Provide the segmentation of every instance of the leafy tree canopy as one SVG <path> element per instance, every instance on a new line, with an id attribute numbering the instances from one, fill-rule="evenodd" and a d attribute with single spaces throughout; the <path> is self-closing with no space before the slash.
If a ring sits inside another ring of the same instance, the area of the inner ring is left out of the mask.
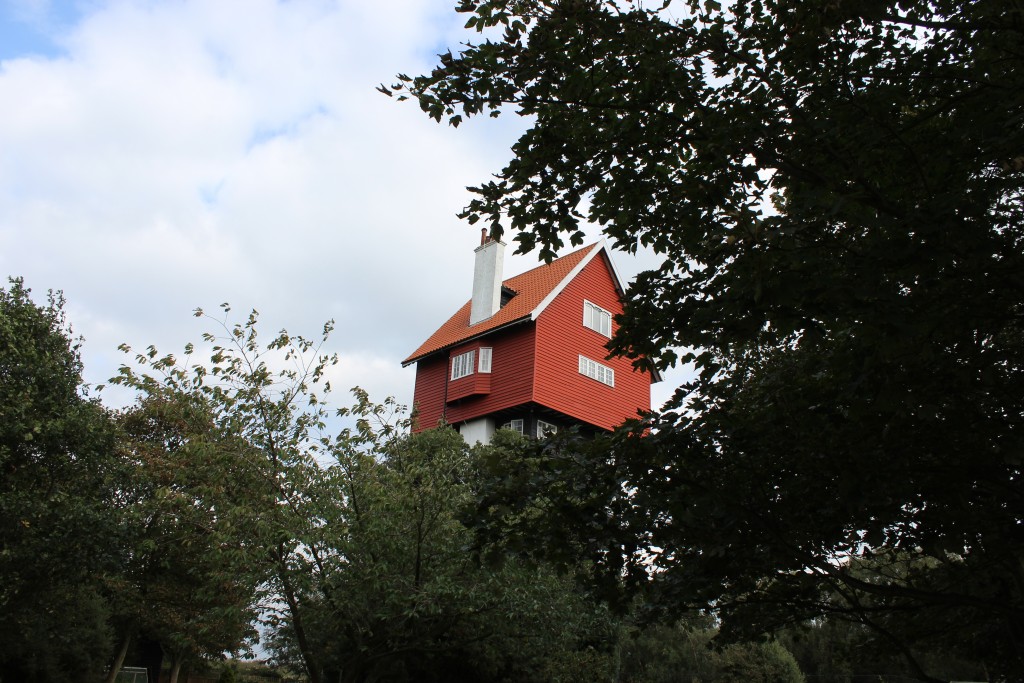
<path id="1" fill-rule="evenodd" d="M 0 578 L 0 643 L 0 679 L 34 681 L 64 680 L 101 671 L 108 654 L 111 636 L 102 578 L 105 572 L 116 568 L 119 517 L 114 509 L 116 465 L 112 456 L 113 430 L 107 413 L 96 403 L 85 398 L 78 349 L 64 316 L 62 296 L 52 293 L 46 305 L 36 304 L 21 280 L 12 280 L 7 289 L 0 290 Z"/>
<path id="2" fill-rule="evenodd" d="M 124 505 L 125 535 L 123 569 L 111 586 L 124 643 L 139 633 L 160 643 L 176 665 L 198 657 L 214 658 L 242 649 L 246 640 L 256 639 L 250 625 L 256 621 L 255 605 L 261 592 L 256 589 L 266 578 L 261 549 L 253 547 L 251 528 L 265 497 L 260 461 L 247 443 L 233 435 L 221 432 L 213 421 L 209 406 L 194 395 L 152 391 L 118 416 L 119 438 L 117 453 L 126 472 L 120 493 Z"/>
<path id="3" fill-rule="evenodd" d="M 459 514 L 471 503 L 476 482 L 473 465 L 476 458 L 456 430 L 444 427 L 400 439 L 376 438 L 357 447 L 341 443 L 326 477 L 333 483 L 324 493 L 336 501 L 337 511 L 315 552 L 317 560 L 315 588 L 305 597 L 309 605 L 308 622 L 317 635 L 327 669 L 335 671 L 341 681 L 551 680 L 586 681 L 609 677 L 614 629 L 609 612 L 582 599 L 570 579 L 547 568 L 510 561 L 496 568 L 481 567 L 467 550 L 472 544 L 472 532 L 459 521 Z M 492 454 L 506 453 L 523 445 L 506 439 L 484 448 Z M 351 412 L 364 418 L 372 416 L 375 404 L 364 402 Z"/>
<path id="4" fill-rule="evenodd" d="M 192 519 L 173 518 L 187 528 L 208 518 L 210 534 L 186 533 L 180 540 L 211 543 L 210 564 L 189 566 L 191 576 L 204 575 L 190 601 L 170 607 L 159 628 L 171 636 L 172 648 L 184 653 L 201 650 L 226 636 L 242 634 L 248 623 L 244 589 L 235 597 L 216 590 L 216 580 L 230 573 L 240 560 L 250 562 L 250 570 L 234 577 L 239 589 L 264 576 L 271 601 L 285 606 L 311 683 L 320 683 L 323 670 L 305 627 L 302 596 L 315 577 L 316 548 L 326 527 L 329 501 L 320 497 L 324 478 L 316 456 L 329 450 L 332 442 L 324 430 L 328 413 L 323 401 L 331 389 L 324 376 L 337 357 L 320 352 L 334 324 L 326 323 L 320 338 L 311 340 L 282 331 L 264 341 L 258 330 L 258 312 L 252 311 L 244 322 L 229 324 L 230 305 L 222 304 L 223 318 L 215 319 L 219 332 L 204 334 L 201 349 L 210 353 L 205 364 L 193 344 L 186 344 L 184 356 L 161 355 L 154 346 L 134 355 L 134 365 L 124 365 L 113 382 L 138 390 L 143 398 L 140 427 L 134 445 L 136 457 L 148 454 L 155 440 L 158 460 L 205 460 L 191 482 L 187 476 L 177 483 L 187 499 L 193 500 Z M 197 610 L 217 609 L 212 619 L 196 620 Z M 170 398 L 178 413 L 153 410 Z M 215 500 L 224 506 L 199 510 L 195 505 L 209 506 Z M 183 622 L 193 627 L 189 633 L 179 628 Z M 225 468 L 230 469 L 231 486 L 227 486 Z M 211 318 L 197 308 L 195 316 Z M 131 355 L 131 348 L 122 344 L 122 350 Z M 206 479 L 204 472 L 221 473 Z"/>
<path id="5" fill-rule="evenodd" d="M 410 437 L 404 408 L 391 399 L 377 405 L 359 388 L 352 408 L 329 409 L 329 377 L 335 357 L 322 351 L 333 324 L 328 323 L 318 341 L 281 332 L 263 340 L 255 310 L 242 322 L 229 324 L 226 304 L 218 332 L 204 335 L 204 346 L 187 345 L 181 358 L 148 348 L 113 381 L 140 391 L 140 405 L 121 416 L 124 459 L 135 467 L 133 514 L 139 521 L 123 610 L 161 641 L 177 662 L 238 643 L 251 620 L 252 595 L 263 597 L 271 650 L 279 660 L 303 670 L 310 681 L 423 680 L 595 680 L 609 670 L 614 629 L 608 611 L 581 598 L 570 579 L 550 569 L 511 563 L 494 570 L 480 566 L 469 551 L 473 533 L 459 520 L 461 511 L 475 500 L 476 456 L 450 427 Z M 488 458 L 523 449 L 526 444 L 498 441 L 488 449 Z"/>
<path id="6" fill-rule="evenodd" d="M 443 56 L 433 72 L 381 90 L 417 100 L 428 116 L 457 125 L 463 117 L 515 110 L 531 121 L 506 168 L 478 187 L 464 214 L 549 259 L 565 242 L 582 243 L 581 221 L 596 222 L 619 249 L 651 248 L 663 260 L 633 281 L 612 349 L 646 367 L 692 362 L 699 373 L 650 424 L 651 438 L 622 440 L 584 460 L 610 502 L 632 490 L 635 503 L 601 528 L 610 547 L 626 548 L 631 538 L 647 551 L 627 556 L 655 567 L 661 604 L 677 608 L 716 604 L 727 636 L 747 634 L 833 608 L 835 595 L 846 596 L 842 613 L 909 647 L 918 632 L 878 617 L 924 609 L 932 615 L 930 640 L 959 631 L 965 644 L 1006 674 L 1024 676 L 1024 505 L 1021 471 L 1024 389 L 1022 180 L 1024 155 L 1024 5 L 1015 0 L 879 0 L 814 3 L 779 0 L 665 2 L 657 7 L 628 0 L 462 0 L 456 4 L 481 39 Z M 564 458 L 562 472 L 539 472 L 532 485 L 564 479 L 574 459 Z M 852 557 L 862 557 L 874 568 L 869 576 Z M 573 518 L 571 504 L 550 509 Z"/>

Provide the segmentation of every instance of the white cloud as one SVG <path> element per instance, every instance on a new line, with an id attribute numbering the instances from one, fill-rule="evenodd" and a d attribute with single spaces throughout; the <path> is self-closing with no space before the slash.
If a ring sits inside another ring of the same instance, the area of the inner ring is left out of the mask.
<path id="1" fill-rule="evenodd" d="M 112 375 L 123 358 L 115 349 L 120 342 L 177 351 L 205 330 L 189 311 L 229 301 L 237 311 L 259 308 L 266 333 L 282 328 L 314 335 L 328 317 L 338 321 L 332 345 L 344 357 L 336 388 L 360 384 L 378 401 L 391 394 L 410 403 L 414 373 L 398 364 L 468 296 L 477 231 L 454 217 L 470 198 L 465 190 L 501 168 L 523 123 L 515 117 L 467 123 L 457 131 L 428 120 L 414 103 L 399 104 L 374 90 L 400 72 L 419 74 L 433 67 L 435 53 L 468 38 L 449 3 L 426 0 L 391 2 L 241 0 L 153 2 L 115 0 L 82 5 L 85 13 L 50 36 L 64 51 L 56 57 L 25 56 L 0 63 L 0 173 L 0 267 L 7 275 L 23 275 L 34 290 L 64 289 L 76 331 L 84 335 L 87 379 L 97 384 Z M 510 257 L 505 271 L 512 275 L 535 265 L 533 257 Z M 41 23 L 50 9 L 46 3 L 27 3 Z M 636 269 L 619 259 L 628 277 Z"/>

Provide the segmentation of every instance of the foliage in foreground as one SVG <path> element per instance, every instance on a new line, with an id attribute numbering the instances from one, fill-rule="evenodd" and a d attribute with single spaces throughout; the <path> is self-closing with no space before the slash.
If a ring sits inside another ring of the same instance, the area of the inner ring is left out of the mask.
<path id="1" fill-rule="evenodd" d="M 316 581 L 302 598 L 310 631 L 316 632 L 315 646 L 325 671 L 343 681 L 379 680 L 410 681 L 476 680 L 481 681 L 544 680 L 543 671 L 562 669 L 561 680 L 591 680 L 604 677 L 601 670 L 573 670 L 561 660 L 587 648 L 610 651 L 613 627 L 607 611 L 584 601 L 574 590 L 571 580 L 540 567 L 510 561 L 495 569 L 480 567 L 468 550 L 474 538 L 457 517 L 473 496 L 472 457 L 461 435 L 448 427 L 393 441 L 372 454 L 357 449 L 338 453 L 327 474 L 336 482 L 331 491 L 343 502 L 318 553 Z M 281 633 L 287 644 L 288 628 Z"/>
<path id="2" fill-rule="evenodd" d="M 510 561 L 497 568 L 479 567 L 469 551 L 474 537 L 458 517 L 475 497 L 474 456 L 452 428 L 407 437 L 408 421 L 393 400 L 375 405 L 363 391 L 355 390 L 356 404 L 333 415 L 327 407 L 330 369 L 336 358 L 320 352 L 332 328 L 328 324 L 318 342 L 282 333 L 262 342 L 255 312 L 240 324 L 220 320 L 221 332 L 204 336 L 210 360 L 202 363 L 191 345 L 183 358 L 160 355 L 154 348 L 136 357 L 137 367 L 124 367 L 118 381 L 142 392 L 144 408 L 172 395 L 204 416 L 188 443 L 200 453 L 221 454 L 239 468 L 231 483 L 239 492 L 235 507 L 226 507 L 225 529 L 240 533 L 238 548 L 223 557 L 244 557 L 251 568 L 240 577 L 264 577 L 268 604 L 277 606 L 268 626 L 273 634 L 272 648 L 281 661 L 301 669 L 310 681 L 431 680 L 470 679 L 484 681 L 543 679 L 542 670 L 566 680 L 601 679 L 614 630 L 607 612 L 578 596 L 570 579 L 539 566 Z M 589 670 L 576 653 L 598 652 Z M 233 548 L 231 536 L 218 540 L 222 551 Z"/>
<path id="3" fill-rule="evenodd" d="M 103 576 L 116 567 L 115 557 L 120 549 L 118 516 L 110 511 L 116 499 L 116 462 L 112 455 L 115 431 L 107 414 L 99 404 L 82 396 L 81 361 L 62 309 L 64 300 L 52 293 L 46 305 L 36 305 L 21 280 L 12 280 L 9 288 L 0 290 L 0 615 L 0 679 L 7 681 L 69 680 L 87 671 L 97 676 L 105 665 L 112 639 Z"/>
<path id="4" fill-rule="evenodd" d="M 256 344 L 255 315 L 222 338 L 232 348 L 212 340 L 210 366 L 160 356 L 152 349 L 138 360 L 150 374 L 126 368 L 121 380 L 141 389 L 138 404 L 113 416 L 81 397 L 80 365 L 57 299 L 38 307 L 17 281 L 1 298 L 0 389 L 6 400 L 0 502 L 3 519 L 0 597 L 8 621 L 0 625 L 6 647 L 0 655 L 0 678 L 35 683 L 64 680 L 99 681 L 108 662 L 114 671 L 137 643 L 156 644 L 171 661 L 171 679 L 187 668 L 207 671 L 223 651 L 245 647 L 260 603 L 285 607 L 271 624 L 273 649 L 280 661 L 314 680 L 625 681 L 655 683 L 687 675 L 689 680 L 801 680 L 792 658 L 776 644 L 748 643 L 714 651 L 708 647 L 718 630 L 710 620 L 638 627 L 630 610 L 618 616 L 577 590 L 599 578 L 609 605 L 622 607 L 620 576 L 599 573 L 611 518 L 601 493 L 600 468 L 561 481 L 562 492 L 595 532 L 587 542 L 567 532 L 565 555 L 592 557 L 584 575 L 560 574 L 540 559 L 532 539 L 506 536 L 500 545 L 480 546 L 485 535 L 462 524 L 483 501 L 565 468 L 563 460 L 579 458 L 578 450 L 501 431 L 490 446 L 470 448 L 448 427 L 409 438 L 394 403 L 374 404 L 359 390 L 355 407 L 342 411 L 351 426 L 314 440 L 300 425 L 323 429 L 314 416 L 325 404 L 305 387 L 270 369 L 283 336 L 274 337 L 256 358 L 246 355 Z M 808 671 L 853 672 L 844 662 L 869 656 L 862 632 L 837 622 L 817 622 L 782 641 Z M 520 498 L 502 513 L 530 528 L 561 502 L 551 496 L 530 501 Z M 277 431 L 248 432 L 276 443 L 276 452 L 239 436 L 273 414 Z M 977 670 L 932 651 L 933 670 L 976 674 Z M 864 673 L 899 670 L 876 653 Z M 625 515 L 636 498 L 619 496 L 615 515 Z M 285 576 L 278 575 L 281 548 L 288 549 Z M 288 443 L 282 438 L 298 432 L 308 437 Z M 297 625 L 307 637 L 300 648 Z"/>
<path id="5" fill-rule="evenodd" d="M 705 619 L 691 619 L 691 623 L 682 622 L 673 626 L 655 625 L 625 635 L 620 644 L 620 666 L 619 679 L 625 683 L 674 683 L 681 680 L 690 683 L 744 683 L 750 681 L 762 681 L 774 683 L 804 683 L 804 677 L 792 655 L 776 642 L 757 642 L 731 645 L 723 649 L 714 649 L 711 643 L 718 630 Z"/>
<path id="6" fill-rule="evenodd" d="M 247 444 L 218 430 L 206 405 L 186 395 L 152 391 L 117 417 L 120 437 L 116 453 L 126 474 L 118 494 L 124 508 L 125 549 L 120 574 L 111 578 L 109 588 L 122 649 L 141 636 L 159 643 L 172 662 L 172 681 L 184 664 L 238 650 L 253 639 L 258 587 L 265 575 L 248 531 L 264 487 Z"/>
<path id="7" fill-rule="evenodd" d="M 340 412 L 350 426 L 330 434 L 324 392 L 317 392 L 331 361 L 305 340 L 280 333 L 264 344 L 259 340 L 255 316 L 206 338 L 211 362 L 196 363 L 192 346 L 181 360 L 148 349 L 115 380 L 139 391 L 138 403 L 114 416 L 82 396 L 81 365 L 57 297 L 41 308 L 18 281 L 0 297 L 0 389 L 4 414 L 0 461 L 5 476 L 0 484 L 0 602 L 4 615 L 0 679 L 39 683 L 62 680 L 96 681 L 154 643 L 171 662 L 171 681 L 186 668 L 246 647 L 259 609 L 284 607 L 269 624 L 281 659 L 298 664 L 309 680 L 444 680 L 459 676 L 480 680 L 597 680 L 607 678 L 615 628 L 609 613 L 579 596 L 570 578 L 534 564 L 511 561 L 496 569 L 481 567 L 468 550 L 474 538 L 458 517 L 474 496 L 475 459 L 457 432 L 445 428 L 415 437 L 404 436 L 405 421 L 395 403 L 374 404 L 358 389 L 356 406 Z"/>
<path id="8" fill-rule="evenodd" d="M 251 558 L 239 531 L 249 518 L 245 511 L 255 492 L 239 457 L 248 451 L 238 440 L 214 429 L 206 406 L 182 396 L 153 391 L 134 408 L 115 416 L 85 395 L 79 353 L 63 314 L 63 299 L 52 293 L 46 305 L 36 305 L 20 280 L 0 292 L 0 610 L 4 617 L 0 625 L 0 680 L 33 682 L 103 679 L 105 670 L 119 667 L 134 641 L 142 639 L 164 649 L 177 666 L 189 659 L 212 657 L 240 648 L 252 633 L 257 577 L 250 572 Z"/>
<path id="9" fill-rule="evenodd" d="M 478 188 L 464 216 L 489 223 L 495 238 L 510 229 L 521 248 L 549 259 L 564 242 L 582 243 L 581 221 L 592 221 L 621 249 L 650 248 L 663 262 L 634 281 L 611 348 L 647 367 L 693 362 L 698 376 L 641 429 L 652 429 L 649 439 L 623 439 L 537 479 L 534 492 L 584 478 L 606 488 L 587 492 L 593 506 L 625 513 L 596 527 L 573 524 L 594 517 L 570 503 L 552 506 L 550 548 L 561 554 L 568 527 L 578 531 L 571 547 L 607 549 L 606 561 L 635 575 L 651 562 L 657 570 L 648 601 L 676 612 L 715 605 L 726 637 L 748 638 L 795 621 L 828 615 L 869 628 L 927 678 L 915 650 L 948 644 L 1012 679 L 1024 677 L 1024 490 L 1021 485 L 1024 423 L 1024 337 L 1020 273 L 1024 271 L 1024 155 L 1024 14 L 1020 2 L 1001 0 L 873 0 L 866 2 L 621 2 L 609 0 L 461 0 L 456 7 L 483 38 L 445 56 L 431 73 L 381 90 L 416 99 L 428 116 L 456 124 L 467 116 L 515 110 L 531 121 L 506 168 Z M 636 492 L 631 505 L 622 505 L 623 491 Z"/>

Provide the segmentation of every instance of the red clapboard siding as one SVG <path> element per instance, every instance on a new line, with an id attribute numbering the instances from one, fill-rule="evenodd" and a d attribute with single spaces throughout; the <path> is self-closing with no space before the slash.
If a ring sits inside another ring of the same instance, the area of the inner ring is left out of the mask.
<path id="1" fill-rule="evenodd" d="M 426 358 L 417 363 L 416 378 L 414 393 L 414 403 L 415 421 L 412 432 L 417 433 L 426 429 L 431 429 L 437 426 L 443 415 L 445 385 L 449 374 L 447 354 L 438 354 L 432 357 Z"/>
<path id="2" fill-rule="evenodd" d="M 422 360 L 418 362 L 414 398 L 418 419 L 413 431 L 417 432 L 435 427 L 442 418 L 450 425 L 479 417 L 495 411 L 528 402 L 532 396 L 534 349 L 534 324 L 523 323 Z M 492 347 L 492 371 L 489 378 L 482 378 L 477 373 L 454 381 L 450 380 L 450 358 L 470 350 L 482 347 Z M 485 393 L 473 393 L 485 385 L 489 379 L 490 389 Z"/>
<path id="3" fill-rule="evenodd" d="M 650 406 L 650 375 L 634 371 L 628 359 L 606 359 L 608 338 L 583 325 L 584 299 L 614 314 L 622 313 L 622 304 L 606 249 L 595 244 L 505 282 L 518 294 L 495 318 L 506 315 L 508 327 L 482 328 L 484 336 L 423 357 L 418 361 L 414 402 L 418 410 L 417 431 L 432 428 L 442 420 L 452 425 L 532 402 L 600 428 L 611 429 Z M 450 380 L 452 356 L 483 347 L 492 347 L 492 372 Z M 477 333 L 468 324 L 468 303 L 430 339 L 451 339 L 451 344 Z M 611 368 L 615 376 L 614 388 L 579 373 L 579 355 Z M 523 320 L 580 263 L 587 263 L 539 315 L 537 321 Z"/>
<path id="4" fill-rule="evenodd" d="M 452 425 L 530 401 L 532 391 L 534 348 L 534 324 L 523 323 L 488 336 L 471 344 L 453 349 L 452 356 L 471 348 L 489 345 L 492 349 L 491 389 L 488 394 L 469 397 L 455 405 L 449 405 L 446 412 L 447 421 Z"/>
<path id="5" fill-rule="evenodd" d="M 604 429 L 611 429 L 637 414 L 637 409 L 650 410 L 650 376 L 633 370 L 629 359 L 606 359 L 608 337 L 583 326 L 583 308 L 585 299 L 615 314 L 622 313 L 622 306 L 608 265 L 603 255 L 598 255 L 580 272 L 540 315 L 537 321 L 537 352 L 534 393 L 536 402 Z M 614 369 L 615 386 L 611 387 L 579 373 L 579 358 L 580 354 Z"/>

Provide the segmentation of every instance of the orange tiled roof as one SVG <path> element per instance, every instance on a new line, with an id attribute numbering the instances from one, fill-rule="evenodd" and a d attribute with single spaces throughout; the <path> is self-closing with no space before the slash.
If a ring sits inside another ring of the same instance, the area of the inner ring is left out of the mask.
<path id="1" fill-rule="evenodd" d="M 580 262 L 594 251 L 603 248 L 603 243 L 597 243 L 580 249 L 546 264 L 504 281 L 503 286 L 514 291 L 515 296 L 493 316 L 472 326 L 469 325 L 471 300 L 466 302 L 459 310 L 404 361 L 402 365 L 408 365 L 433 353 L 487 333 L 498 328 L 529 319 L 545 298 L 559 286 Z"/>

